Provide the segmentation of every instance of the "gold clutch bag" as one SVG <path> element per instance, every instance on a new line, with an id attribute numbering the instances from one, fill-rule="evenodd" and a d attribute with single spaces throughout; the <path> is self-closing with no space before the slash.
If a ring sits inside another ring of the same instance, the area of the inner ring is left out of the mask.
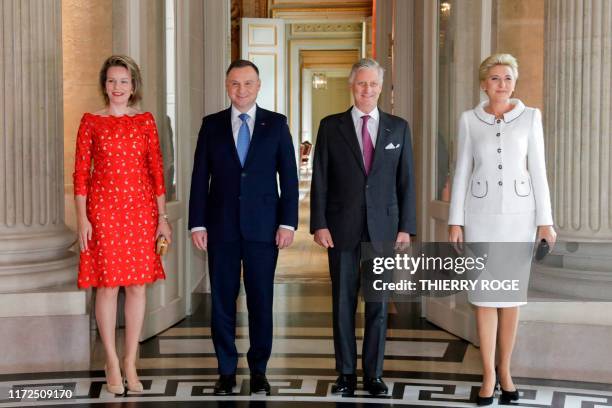
<path id="1" fill-rule="evenodd" d="M 168 242 L 163 235 L 161 235 L 157 238 L 156 243 L 156 253 L 161 256 L 164 256 L 167 252 L 169 248 L 169 244 Z"/>

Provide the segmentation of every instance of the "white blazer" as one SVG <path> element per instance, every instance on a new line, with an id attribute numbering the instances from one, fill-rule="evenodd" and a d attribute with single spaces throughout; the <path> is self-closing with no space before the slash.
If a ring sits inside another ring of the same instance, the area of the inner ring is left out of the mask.
<path id="1" fill-rule="evenodd" d="M 503 115 L 503 119 L 496 120 L 495 116 L 484 111 L 488 101 L 483 102 L 473 109 L 463 113 L 459 121 L 456 168 L 453 181 L 448 225 L 464 225 L 466 213 L 473 214 L 517 214 L 535 212 L 536 225 L 553 225 L 550 196 L 546 173 L 542 122 L 540 110 L 527 107 L 518 99 L 512 99 L 513 109 Z"/>

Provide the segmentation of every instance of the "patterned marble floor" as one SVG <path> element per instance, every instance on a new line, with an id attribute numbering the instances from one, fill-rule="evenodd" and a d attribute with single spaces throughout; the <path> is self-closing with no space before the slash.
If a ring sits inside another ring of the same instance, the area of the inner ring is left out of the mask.
<path id="1" fill-rule="evenodd" d="M 105 391 L 101 361 L 93 361 L 93 371 L 0 375 L 0 407 L 46 406 L 205 407 L 365 407 L 406 406 L 473 407 L 480 382 L 480 365 L 476 349 L 466 342 L 438 329 L 421 318 L 417 305 L 409 303 L 395 305 L 389 317 L 389 326 L 385 365 L 385 379 L 390 389 L 390 396 L 383 398 L 373 398 L 359 390 L 354 397 L 333 396 L 329 391 L 334 379 L 329 284 L 317 282 L 292 284 L 280 283 L 276 285 L 275 341 L 268 374 L 272 387 L 272 396 L 249 396 L 248 368 L 244 356 L 248 342 L 248 325 L 243 296 L 241 296 L 238 317 L 238 348 L 242 356 L 239 363 L 238 383 L 232 396 L 220 398 L 211 395 L 216 375 L 216 364 L 210 336 L 209 299 L 205 294 L 196 313 L 168 330 L 142 344 L 139 364 L 145 392 L 141 394 L 112 395 Z M 599 407 L 612 406 L 612 385 L 523 378 L 515 378 L 521 394 L 519 406 L 538 407 Z M 64 399 L 41 398 L 37 400 L 10 398 L 11 394 L 33 394 L 35 389 L 64 394 Z M 358 314 L 356 334 L 360 340 L 363 334 L 362 305 Z"/>
<path id="2" fill-rule="evenodd" d="M 245 297 L 239 296 L 237 344 L 242 357 L 239 361 L 238 383 L 232 396 L 216 397 L 212 394 L 216 373 L 216 365 L 210 333 L 209 297 L 202 294 L 199 307 L 192 316 L 141 345 L 139 371 L 145 387 L 144 394 L 111 395 L 104 389 L 103 355 L 99 341 L 95 344 L 90 371 L 0 375 L 0 407 L 48 406 L 107 407 L 364 407 L 473 407 L 481 379 L 478 351 L 470 344 L 432 325 L 420 317 L 419 305 L 415 303 L 394 304 L 390 308 L 384 376 L 391 394 L 384 398 L 373 398 L 359 390 L 354 397 L 333 396 L 329 391 L 335 378 L 332 334 L 331 293 L 324 252 L 313 244 L 303 216 L 293 250 L 283 252 L 280 259 L 275 288 L 275 335 L 273 351 L 267 374 L 272 386 L 272 396 L 249 396 L 248 369 L 244 355 L 248 346 L 248 326 Z M 517 406 L 534 407 L 612 407 L 612 385 L 527 378 L 515 378 L 521 397 Z M 359 341 L 363 338 L 363 304 L 359 304 L 356 334 Z M 36 395 L 36 390 L 45 392 L 47 398 L 22 398 Z M 307 199 L 302 204 L 302 214 L 307 214 Z M 122 343 L 120 330 L 118 344 Z"/>

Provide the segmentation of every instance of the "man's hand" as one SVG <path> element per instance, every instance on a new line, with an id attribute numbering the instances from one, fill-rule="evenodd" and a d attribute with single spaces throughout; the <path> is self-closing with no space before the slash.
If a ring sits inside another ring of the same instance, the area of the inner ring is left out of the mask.
<path id="1" fill-rule="evenodd" d="M 319 245 L 325 248 L 333 248 L 334 246 L 330 231 L 326 228 L 322 229 L 319 229 L 315 231 L 314 236 L 314 241 Z"/>
<path id="2" fill-rule="evenodd" d="M 278 249 L 283 249 L 288 247 L 292 244 L 294 237 L 294 231 L 286 228 L 279 227 L 277 231 L 275 241 Z"/>
<path id="3" fill-rule="evenodd" d="M 193 243 L 195 247 L 202 251 L 206 251 L 207 249 L 207 231 L 199 230 L 200 231 L 195 231 L 191 233 L 191 238 Z"/>
<path id="4" fill-rule="evenodd" d="M 398 232 L 396 239 L 395 245 L 395 249 L 399 251 L 404 251 L 408 248 L 410 247 L 411 239 L 410 234 L 405 232 Z"/>

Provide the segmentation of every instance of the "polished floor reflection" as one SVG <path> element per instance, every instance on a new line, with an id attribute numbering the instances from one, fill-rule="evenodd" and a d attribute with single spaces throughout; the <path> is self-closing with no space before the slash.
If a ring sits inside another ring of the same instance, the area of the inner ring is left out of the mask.
<path id="1" fill-rule="evenodd" d="M 193 315 L 141 345 L 139 367 L 145 390 L 143 394 L 110 395 L 104 388 L 103 355 L 99 341 L 94 346 L 91 371 L 0 375 L 0 407 L 47 406 L 118 407 L 366 407 L 406 406 L 473 407 L 481 378 L 478 350 L 468 343 L 434 326 L 421 317 L 419 303 L 397 303 L 390 306 L 384 377 L 390 391 L 389 397 L 373 398 L 360 389 L 353 397 L 334 396 L 329 392 L 335 377 L 332 333 L 331 294 L 325 252 L 313 244 L 303 218 L 295 246 L 281 255 L 275 288 L 274 311 L 275 334 L 273 352 L 267 373 L 272 387 L 272 396 L 250 396 L 245 352 L 248 346 L 248 325 L 244 292 L 240 294 L 237 323 L 237 346 L 241 355 L 234 395 L 216 398 L 212 393 L 217 374 L 210 329 L 210 297 L 201 293 L 200 305 Z M 538 407 L 597 407 L 612 406 L 612 385 L 527 378 L 515 378 L 520 394 L 519 406 Z M 69 399 L 25 399 L 9 398 L 17 391 L 37 390 L 69 390 L 73 396 Z M 358 307 L 356 336 L 359 342 L 363 337 L 363 302 Z"/>
<path id="2" fill-rule="evenodd" d="M 92 372 L 38 373 L 0 376 L 0 407 L 46 405 L 157 407 L 267 407 L 304 406 L 315 407 L 336 406 L 340 407 L 425 406 L 462 407 L 473 406 L 480 382 L 480 366 L 476 348 L 420 319 L 419 305 L 412 303 L 396 304 L 390 315 L 385 365 L 385 379 L 391 392 L 387 398 L 373 398 L 359 390 L 354 397 L 333 396 L 329 391 L 335 378 L 332 340 L 329 284 L 318 282 L 297 282 L 276 284 L 275 342 L 268 372 L 273 394 L 269 397 L 249 395 L 248 370 L 244 354 L 248 340 L 248 324 L 242 294 L 238 317 L 238 348 L 242 355 L 239 364 L 238 383 L 232 396 L 220 398 L 211 395 L 216 375 L 216 364 L 210 336 L 209 299 L 206 294 L 196 313 L 172 328 L 142 344 L 139 364 L 145 392 L 141 394 L 111 395 L 105 391 L 100 355 L 97 350 Z M 516 382 L 521 394 L 520 406 L 541 407 L 595 407 L 612 406 L 612 385 L 518 378 Z M 68 400 L 17 400 L 8 398 L 10 390 L 30 390 L 34 389 L 71 390 L 72 398 Z M 363 315 L 359 308 L 356 335 L 362 339 Z"/>

